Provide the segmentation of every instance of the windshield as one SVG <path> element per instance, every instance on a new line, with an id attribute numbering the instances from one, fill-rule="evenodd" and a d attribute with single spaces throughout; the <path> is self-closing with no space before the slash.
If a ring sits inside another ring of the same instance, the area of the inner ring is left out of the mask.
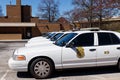
<path id="1" fill-rule="evenodd" d="M 57 39 L 56 41 L 60 40 L 62 38 L 68 34 L 70 33 L 65 33 L 67 34 L 64 34 Z"/>
<path id="2" fill-rule="evenodd" d="M 63 35 L 63 33 L 60 33 L 56 34 L 53 38 L 52 36 L 51 41 L 56 41 L 59 37 Z"/>
<path id="3" fill-rule="evenodd" d="M 52 37 L 52 36 L 56 34 L 54 33 L 50 33 L 46 38 L 48 39 Z"/>
<path id="4" fill-rule="evenodd" d="M 50 33 L 43 33 L 42 35 L 43 37 L 47 37 Z"/>
<path id="5" fill-rule="evenodd" d="M 55 42 L 55 45 L 61 46 L 65 46 L 67 42 L 68 43 L 75 35 L 76 37 L 77 33 L 70 33 L 66 35 L 65 35 L 60 39 Z"/>
<path id="6" fill-rule="evenodd" d="M 54 34 L 49 38 L 51 39 L 60 33 L 56 33 Z"/>

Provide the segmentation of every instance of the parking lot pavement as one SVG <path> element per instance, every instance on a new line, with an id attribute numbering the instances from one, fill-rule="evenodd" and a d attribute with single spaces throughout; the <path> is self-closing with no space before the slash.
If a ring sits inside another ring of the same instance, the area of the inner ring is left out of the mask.
<path id="1" fill-rule="evenodd" d="M 55 73 L 52 78 L 46 80 L 120 80 L 120 71 L 119 73 L 116 67 L 103 67 L 105 68 L 101 67 L 103 68 L 97 68 L 77 69 L 68 70 L 60 71 L 55 72 Z M 10 70 L 8 66 L 8 62 L 7 64 L 9 58 L 12 56 L 14 49 L 21 47 L 23 47 L 26 42 L 0 42 L 0 80 L 35 80 L 29 73 L 25 72 L 18 72 Z"/>

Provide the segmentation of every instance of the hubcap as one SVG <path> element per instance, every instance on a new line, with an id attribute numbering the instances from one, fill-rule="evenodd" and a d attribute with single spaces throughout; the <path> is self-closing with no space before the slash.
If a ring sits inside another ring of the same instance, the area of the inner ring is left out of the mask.
<path id="1" fill-rule="evenodd" d="M 47 62 L 43 61 L 40 61 L 36 63 L 34 67 L 34 70 L 35 74 L 36 74 L 41 77 L 44 77 L 48 75 L 50 71 L 50 66 Z"/>

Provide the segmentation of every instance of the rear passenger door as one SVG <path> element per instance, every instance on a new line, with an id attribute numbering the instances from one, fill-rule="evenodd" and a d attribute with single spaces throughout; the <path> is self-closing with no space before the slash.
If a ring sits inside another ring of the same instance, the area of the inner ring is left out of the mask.
<path id="1" fill-rule="evenodd" d="M 120 54 L 120 40 L 114 33 L 110 33 L 100 32 L 98 34 L 98 41 L 97 56 L 97 66 L 100 66 L 113 65 L 117 64 L 118 56 L 117 56 L 119 52 Z"/>

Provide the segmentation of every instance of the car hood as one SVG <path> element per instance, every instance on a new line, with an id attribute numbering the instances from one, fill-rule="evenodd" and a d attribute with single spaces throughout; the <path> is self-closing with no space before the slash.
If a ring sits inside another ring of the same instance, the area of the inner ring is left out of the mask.
<path id="1" fill-rule="evenodd" d="M 30 42 L 38 40 L 45 40 L 47 38 L 43 37 L 33 37 L 35 38 L 31 38 L 28 42 Z"/>
<path id="2" fill-rule="evenodd" d="M 36 53 L 40 52 L 38 53 L 42 52 L 40 53 L 46 52 L 60 50 L 61 48 L 61 47 L 53 44 L 52 43 L 50 47 L 50 45 L 46 46 L 48 45 L 44 46 L 41 46 L 37 45 L 39 46 L 29 47 L 24 47 L 17 49 L 17 53 L 18 55 L 21 54 L 19 55 L 25 54 Z"/>
<path id="3" fill-rule="evenodd" d="M 40 42 L 49 41 L 49 39 L 44 38 L 42 39 L 37 39 L 31 40 L 27 43 L 33 43 Z"/>
<path id="4" fill-rule="evenodd" d="M 31 38 L 31 40 L 37 39 L 41 39 L 46 37 L 39 36 L 37 37 Z"/>
<path id="5" fill-rule="evenodd" d="M 31 43 L 25 44 L 25 47 L 29 47 L 36 46 L 45 46 L 50 45 L 50 46 L 54 43 L 51 41 L 45 41 L 47 42 L 43 42 L 39 43 L 41 42 Z"/>

